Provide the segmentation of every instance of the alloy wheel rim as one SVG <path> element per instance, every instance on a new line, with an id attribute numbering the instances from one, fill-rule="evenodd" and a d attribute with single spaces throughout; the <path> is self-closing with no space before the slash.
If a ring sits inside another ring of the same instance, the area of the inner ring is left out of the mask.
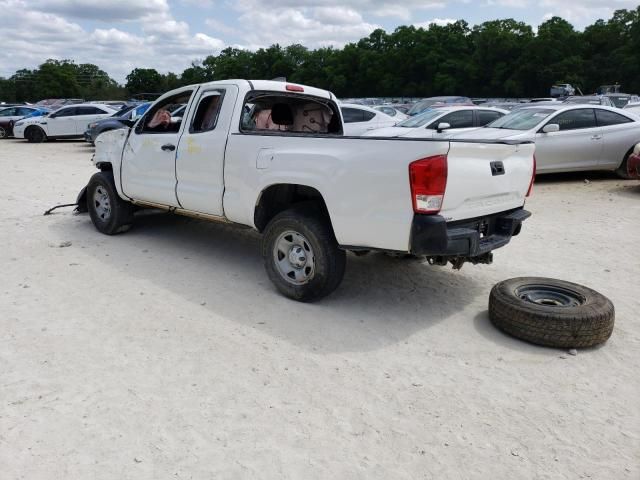
<path id="1" fill-rule="evenodd" d="M 293 285 L 302 285 L 308 283 L 313 277 L 315 273 L 315 256 L 310 243 L 305 236 L 298 232 L 294 231 L 286 231 L 279 235 L 275 243 L 273 251 L 273 259 L 277 270 L 284 280 Z"/>

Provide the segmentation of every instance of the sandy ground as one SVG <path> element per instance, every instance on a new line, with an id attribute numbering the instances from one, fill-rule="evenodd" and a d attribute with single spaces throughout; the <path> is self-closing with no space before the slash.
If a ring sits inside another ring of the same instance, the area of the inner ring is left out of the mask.
<path id="1" fill-rule="evenodd" d="M 74 216 L 68 208 L 45 218 L 41 213 L 53 204 L 69 202 L 94 171 L 89 161 L 92 149 L 80 142 L 59 142 L 37 145 L 7 139 L 0 143 L 0 468 L 1 479 L 105 479 L 640 479 L 640 297 L 639 292 L 640 184 L 597 173 L 541 178 L 527 206 L 534 214 L 511 244 L 496 252 L 493 266 L 465 266 L 460 272 L 377 255 L 350 259 L 342 288 L 321 303 L 304 305 L 279 297 L 265 275 L 259 253 L 259 236 L 253 232 L 164 214 L 145 216 L 130 233 L 113 237 L 99 235 L 86 215 Z M 617 313 L 615 333 L 606 345 L 570 356 L 565 351 L 536 347 L 505 336 L 492 327 L 487 316 L 487 296 L 493 283 L 521 274 L 551 276 L 587 284 L 613 299 Z"/>

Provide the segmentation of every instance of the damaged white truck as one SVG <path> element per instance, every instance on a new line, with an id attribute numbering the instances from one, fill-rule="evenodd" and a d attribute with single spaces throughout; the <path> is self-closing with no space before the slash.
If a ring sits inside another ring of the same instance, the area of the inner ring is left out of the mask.
<path id="1" fill-rule="evenodd" d="M 78 198 L 79 209 L 86 207 L 97 230 L 110 235 L 128 230 L 139 208 L 154 208 L 210 220 L 248 226 L 262 233 L 262 254 L 268 275 L 279 291 L 294 300 L 311 301 L 327 296 L 339 286 L 345 272 L 346 251 L 384 251 L 424 256 L 433 264 L 491 263 L 493 250 L 508 243 L 530 214 L 523 208 L 535 175 L 534 144 L 529 142 L 411 139 L 344 136 L 341 112 L 333 93 L 311 87 L 275 81 L 228 80 L 184 87 L 163 95 L 130 129 L 113 130 L 98 137 L 93 161 L 98 169 Z M 170 115 L 186 104 L 182 118 Z"/>

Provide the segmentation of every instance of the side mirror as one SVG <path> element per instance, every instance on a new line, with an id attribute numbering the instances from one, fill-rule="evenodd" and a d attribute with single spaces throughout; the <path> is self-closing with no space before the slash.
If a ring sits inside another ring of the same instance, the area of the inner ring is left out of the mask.
<path id="1" fill-rule="evenodd" d="M 559 124 L 550 123 L 550 124 L 545 125 L 542 130 L 545 133 L 551 133 L 560 131 L 560 127 Z"/>
<path id="2" fill-rule="evenodd" d="M 133 119 L 123 119 L 125 120 L 120 120 L 120 122 L 127 126 L 127 127 L 132 128 L 134 125 L 136 121 Z"/>
<path id="3" fill-rule="evenodd" d="M 437 133 L 441 133 L 445 130 L 451 128 L 451 126 L 450 124 L 445 122 L 442 122 L 437 125 Z"/>

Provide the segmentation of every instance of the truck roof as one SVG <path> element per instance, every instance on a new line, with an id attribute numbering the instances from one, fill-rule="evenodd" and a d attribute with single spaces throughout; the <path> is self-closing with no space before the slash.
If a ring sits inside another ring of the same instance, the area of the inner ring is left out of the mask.
<path id="1" fill-rule="evenodd" d="M 243 89 L 265 91 L 273 91 L 285 93 L 300 93 L 331 100 L 336 100 L 335 96 L 329 91 L 309 86 L 289 82 L 269 80 L 257 80 L 235 79 L 229 79 L 204 83 L 200 86 L 213 86 L 227 84 L 234 84 Z M 296 87 L 296 90 L 291 89 L 291 87 Z"/>

